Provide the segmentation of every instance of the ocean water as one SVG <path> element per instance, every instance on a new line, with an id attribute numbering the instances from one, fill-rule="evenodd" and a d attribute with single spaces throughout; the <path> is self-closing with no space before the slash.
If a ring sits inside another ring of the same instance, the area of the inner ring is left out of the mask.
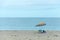
<path id="1" fill-rule="evenodd" d="M 15 17 L 17 18 L 10 17 L 12 18 L 8 17 L 1 17 L 0 20 L 0 30 L 37 30 L 41 29 L 42 31 L 42 29 L 47 30 L 60 30 L 60 18 L 36 18 L 38 17 L 35 18 L 31 17 L 33 18 L 26 17 L 28 18 L 23 18 Z M 35 26 L 41 22 L 45 22 L 46 24 L 47 25 L 41 27 L 37 27 Z"/>

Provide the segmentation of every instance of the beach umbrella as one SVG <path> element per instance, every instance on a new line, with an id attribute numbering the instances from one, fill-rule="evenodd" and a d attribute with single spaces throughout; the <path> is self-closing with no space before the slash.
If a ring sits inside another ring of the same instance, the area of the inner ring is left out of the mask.
<path id="1" fill-rule="evenodd" d="M 41 27 L 46 25 L 46 23 L 44 22 L 40 22 L 40 23 L 35 26 L 37 27 Z"/>
<path id="2" fill-rule="evenodd" d="M 40 23 L 35 26 L 37 27 L 41 27 L 46 25 L 46 23 L 44 22 L 40 22 Z M 43 30 L 39 30 L 39 32 L 42 32 L 43 33 L 47 31 Z"/>

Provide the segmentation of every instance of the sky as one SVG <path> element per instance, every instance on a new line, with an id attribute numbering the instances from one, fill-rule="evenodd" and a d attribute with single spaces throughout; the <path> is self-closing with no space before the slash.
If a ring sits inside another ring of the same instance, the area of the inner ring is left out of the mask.
<path id="1" fill-rule="evenodd" d="M 60 17 L 60 0 L 0 0 L 0 17 Z"/>

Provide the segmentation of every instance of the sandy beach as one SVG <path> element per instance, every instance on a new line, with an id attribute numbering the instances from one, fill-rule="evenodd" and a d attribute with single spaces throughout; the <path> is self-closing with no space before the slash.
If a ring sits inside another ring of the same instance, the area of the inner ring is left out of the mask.
<path id="1" fill-rule="evenodd" d="M 60 31 L 48 31 L 45 33 L 40 33 L 36 30 L 0 30 L 0 40 L 59 40 L 60 38 Z"/>

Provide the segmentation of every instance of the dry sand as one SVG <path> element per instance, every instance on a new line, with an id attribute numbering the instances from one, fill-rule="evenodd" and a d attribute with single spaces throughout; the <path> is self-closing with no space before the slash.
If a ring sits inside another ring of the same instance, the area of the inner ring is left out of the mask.
<path id="1" fill-rule="evenodd" d="M 0 40 L 60 40 L 60 31 L 48 31 L 45 33 L 39 33 L 38 31 L 32 30 L 9 30 L 11 31 L 7 30 L 0 30 Z"/>

